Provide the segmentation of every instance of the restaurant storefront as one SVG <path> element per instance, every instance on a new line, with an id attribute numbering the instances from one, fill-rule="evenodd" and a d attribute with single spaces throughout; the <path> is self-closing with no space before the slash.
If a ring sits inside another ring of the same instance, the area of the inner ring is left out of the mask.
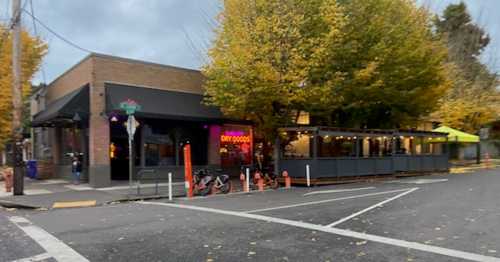
<path id="1" fill-rule="evenodd" d="M 281 129 L 279 139 L 280 149 L 278 168 L 280 172 L 287 171 L 291 177 L 305 178 L 307 167 L 310 171 L 311 178 L 318 179 L 392 174 L 406 172 L 424 172 L 447 171 L 449 167 L 448 160 L 447 138 L 445 133 L 411 130 L 380 130 L 358 129 L 345 129 L 329 127 L 290 127 Z"/>
<path id="2" fill-rule="evenodd" d="M 168 172 L 172 172 L 175 179 L 183 179 L 183 168 L 184 162 L 182 148 L 187 142 L 191 145 L 193 169 L 204 167 L 221 168 L 236 175 L 241 165 L 252 164 L 253 146 L 253 129 L 249 122 L 225 118 L 218 108 L 205 105 L 203 86 L 204 78 L 199 71 L 98 54 L 91 54 L 47 86 L 43 96 L 32 99 L 36 109 L 32 111 L 32 124 L 38 137 L 48 137 L 43 148 L 40 142 L 35 145 L 38 159 L 47 159 L 53 166 L 55 177 L 70 177 L 71 154 L 79 154 L 84 165 L 83 177 L 93 186 L 98 187 L 110 186 L 112 180 L 121 180 L 128 179 L 129 170 L 129 155 L 128 136 L 125 125 L 127 115 L 119 104 L 128 100 L 133 100 L 142 107 L 134 114 L 139 124 L 135 133 L 132 151 L 134 174 L 143 169 L 153 170 L 161 177 L 167 177 Z"/>

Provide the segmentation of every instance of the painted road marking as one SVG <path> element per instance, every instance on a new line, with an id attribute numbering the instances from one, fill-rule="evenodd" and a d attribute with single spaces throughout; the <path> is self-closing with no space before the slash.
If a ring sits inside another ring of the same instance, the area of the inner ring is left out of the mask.
<path id="1" fill-rule="evenodd" d="M 348 192 L 364 190 L 375 189 L 375 187 L 365 187 L 363 188 L 357 188 L 345 189 L 329 190 L 315 191 L 304 194 L 303 196 L 307 196 L 319 194 L 340 193 L 338 192 Z"/>
<path id="2" fill-rule="evenodd" d="M 379 243 L 411 249 L 458 258 L 482 262 L 500 262 L 500 258 L 461 251 L 413 242 L 385 237 L 363 233 L 331 227 L 302 222 L 279 218 L 270 217 L 256 214 L 251 214 L 247 213 L 194 206 L 177 204 L 154 202 L 135 202 L 140 204 L 166 206 L 169 207 L 187 209 L 214 213 L 264 221 L 307 229 L 340 235 L 347 237 L 355 238 Z"/>
<path id="3" fill-rule="evenodd" d="M 413 192 L 419 189 L 420 188 L 412 188 L 412 189 L 385 200 L 360 211 L 350 215 L 346 217 L 336 221 L 326 226 L 331 227 L 337 226 L 337 225 L 349 220 L 362 214 L 378 207 L 380 207 L 387 203 L 388 203 L 403 196 Z"/>
<path id="4" fill-rule="evenodd" d="M 88 262 L 88 260 L 63 242 L 47 232 L 43 229 L 34 225 L 28 220 L 26 218 L 13 216 L 9 218 L 11 222 L 15 224 L 19 228 L 23 231 L 43 248 L 47 251 L 47 253 L 57 261 L 65 261 Z"/>
<path id="5" fill-rule="evenodd" d="M 86 201 L 81 201 L 63 202 L 54 202 L 52 208 L 66 208 L 85 207 L 89 207 L 96 206 L 96 200 L 84 200 Z"/>
<path id="6" fill-rule="evenodd" d="M 54 192 L 44 189 L 26 189 L 25 191 L 24 189 L 24 194 L 27 195 L 35 195 L 50 194 Z"/>
<path id="7" fill-rule="evenodd" d="M 338 198 L 323 200 L 306 202 L 302 203 L 287 205 L 280 206 L 268 208 L 258 209 L 248 211 L 244 211 L 244 213 L 254 213 L 268 211 L 280 209 L 290 208 L 303 206 L 319 204 L 337 201 L 344 200 L 353 199 L 372 196 L 387 194 L 400 192 L 408 190 L 412 188 L 404 188 L 406 189 L 401 189 L 397 190 L 387 191 L 357 195 Z"/>
<path id="8" fill-rule="evenodd" d="M 12 262 L 27 262 L 42 261 L 48 259 L 52 257 L 49 253 L 42 253 L 37 255 L 25 258 L 11 261 Z"/>
<path id="9" fill-rule="evenodd" d="M 400 180 L 390 181 L 386 183 L 393 183 L 410 184 L 427 184 L 443 182 L 447 182 L 449 180 L 447 179 L 408 179 L 404 180 Z"/>

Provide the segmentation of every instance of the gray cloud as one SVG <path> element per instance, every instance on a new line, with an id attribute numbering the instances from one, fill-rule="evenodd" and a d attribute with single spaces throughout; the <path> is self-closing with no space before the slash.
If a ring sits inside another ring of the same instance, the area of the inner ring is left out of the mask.
<path id="1" fill-rule="evenodd" d="M 203 64 L 203 56 L 213 36 L 212 29 L 213 19 L 219 11 L 221 6 L 220 0 L 77 0 L 33 0 L 36 16 L 57 32 L 81 46 L 92 51 L 108 54 L 197 69 Z M 496 11 L 500 9 L 500 0 L 465 0 L 469 7 L 476 21 L 485 27 L 493 39 L 490 47 L 484 55 L 482 59 L 499 72 L 500 68 L 496 62 L 500 57 L 500 20 L 496 15 Z M 72 47 L 58 39 L 42 28 L 38 27 L 41 35 L 49 44 L 49 52 L 44 62 L 47 80 L 49 82 L 85 56 L 86 53 Z M 435 12 L 441 12 L 450 2 L 457 2 L 461 0 L 417 0 L 419 4 L 425 5 Z M 31 29 L 32 23 L 31 18 L 24 14 L 24 24 Z M 34 82 L 42 81 L 42 76 L 38 73 Z M 0 19 L 5 18 L 7 14 L 3 15 L 3 9 L 0 13 Z M 1 1 L 0 9 L 5 5 Z"/>

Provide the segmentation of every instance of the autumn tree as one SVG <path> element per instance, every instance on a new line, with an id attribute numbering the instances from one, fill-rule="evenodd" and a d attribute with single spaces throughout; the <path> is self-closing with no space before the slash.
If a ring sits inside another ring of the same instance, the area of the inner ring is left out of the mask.
<path id="1" fill-rule="evenodd" d="M 11 87 L 12 83 L 12 42 L 10 33 L 0 46 L 0 132 L 0 149 L 4 147 L 11 137 L 12 103 Z M 22 86 L 24 99 L 27 99 L 31 89 L 31 81 L 34 75 L 38 70 L 44 55 L 46 54 L 47 48 L 46 44 L 41 39 L 32 36 L 24 30 L 21 35 L 22 48 L 22 59 L 21 63 L 22 73 Z M 0 24 L 0 35 L 3 35 L 7 28 L 4 24 Z"/>
<path id="2" fill-rule="evenodd" d="M 207 101 L 211 104 L 219 106 L 225 114 L 231 117 L 253 120 L 261 134 L 272 134 L 276 127 L 289 124 L 292 118 L 290 116 L 293 111 L 319 102 L 324 99 L 331 100 L 331 93 L 328 86 L 309 85 L 308 80 L 314 66 L 312 61 L 319 60 L 315 55 L 320 50 L 319 43 L 326 34 L 333 39 L 339 38 L 340 32 L 335 29 L 340 27 L 342 20 L 338 7 L 334 0 L 257 0 L 253 1 L 235 0 L 225 0 L 223 12 L 218 17 L 221 26 L 216 30 L 217 36 L 214 45 L 209 52 L 211 62 L 203 68 L 203 72 L 207 76 L 206 89 Z"/>
<path id="3" fill-rule="evenodd" d="M 425 10 L 417 8 L 412 0 L 352 0 L 348 1 L 332 0 L 226 0 L 219 21 L 215 43 L 209 54 L 211 61 L 203 70 L 207 78 L 206 87 L 207 102 L 219 106 L 226 115 L 253 120 L 261 132 L 271 134 L 276 127 L 292 123 L 291 114 L 300 110 L 309 111 L 315 124 L 322 124 L 353 127 L 392 127 L 415 122 L 421 115 L 430 113 L 447 86 L 445 68 L 446 48 L 433 34 L 430 16 Z"/>
<path id="4" fill-rule="evenodd" d="M 490 39 L 483 29 L 473 22 L 465 4 L 463 3 L 449 5 L 445 10 L 442 17 L 437 17 L 435 21 L 436 31 L 447 43 L 449 51 L 449 62 L 454 65 L 450 68 L 450 77 L 452 80 L 453 86 L 442 99 L 441 106 L 433 115 L 436 118 L 443 122 L 443 124 L 459 129 L 474 133 L 478 131 L 480 127 L 499 118 L 498 104 L 500 103 L 500 95 L 497 89 L 499 84 L 497 75 L 490 72 L 486 65 L 480 61 L 480 56 L 489 43 Z"/>
<path id="5" fill-rule="evenodd" d="M 441 41 L 437 40 L 432 29 L 432 20 L 430 14 L 425 10 L 416 6 L 413 0 L 338 0 L 347 18 L 343 31 L 344 37 L 338 47 L 327 55 L 323 76 L 332 71 L 342 75 L 342 80 L 332 95 L 340 97 L 341 102 L 335 105 L 334 114 L 325 123 L 331 125 L 353 127 L 382 128 L 412 127 L 424 115 L 430 114 L 436 107 L 438 100 L 449 86 L 446 70 L 446 47 Z"/>

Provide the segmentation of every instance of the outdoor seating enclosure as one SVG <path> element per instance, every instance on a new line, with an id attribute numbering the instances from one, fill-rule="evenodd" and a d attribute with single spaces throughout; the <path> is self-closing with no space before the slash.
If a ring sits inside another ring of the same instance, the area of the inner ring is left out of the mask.
<path id="1" fill-rule="evenodd" d="M 349 129 L 326 127 L 289 127 L 280 129 L 277 143 L 280 147 L 277 168 L 280 173 L 287 171 L 291 177 L 300 178 L 306 178 L 306 169 L 309 169 L 310 179 L 349 177 L 392 174 L 404 172 L 424 172 L 447 171 L 449 167 L 448 160 L 447 137 L 446 133 L 422 131 Z"/>

